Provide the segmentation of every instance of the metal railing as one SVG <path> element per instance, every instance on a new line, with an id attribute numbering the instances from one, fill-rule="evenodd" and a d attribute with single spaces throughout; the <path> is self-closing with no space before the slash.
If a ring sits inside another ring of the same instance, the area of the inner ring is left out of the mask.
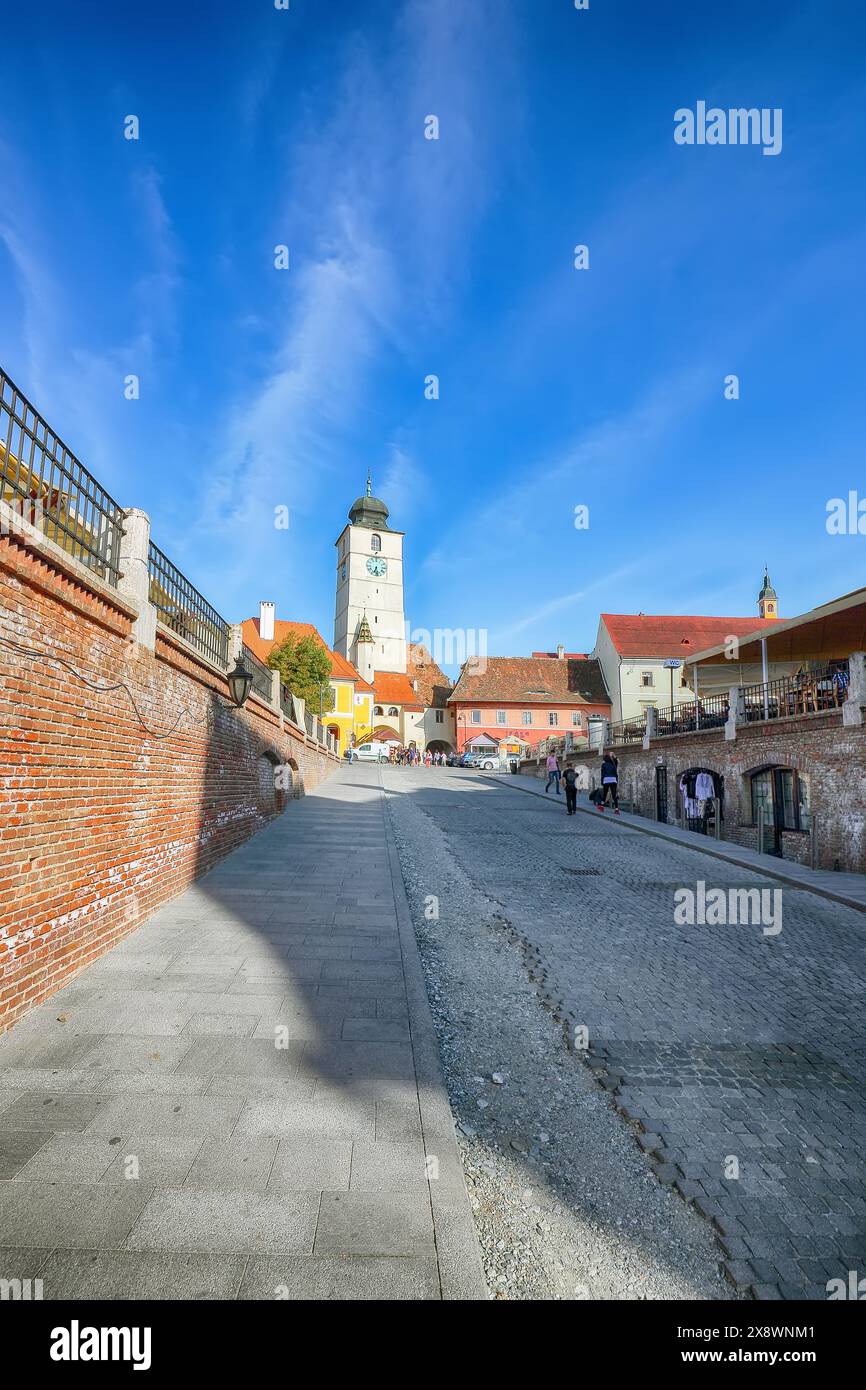
<path id="1" fill-rule="evenodd" d="M 150 601 L 158 611 L 160 621 L 188 642 L 217 665 L 226 668 L 228 663 L 228 624 L 154 543 L 150 541 L 148 561 Z"/>
<path id="2" fill-rule="evenodd" d="M 313 715 L 309 712 L 305 710 L 304 718 L 306 731 L 308 735 L 312 737 L 314 733 L 314 724 Z"/>
<path id="3" fill-rule="evenodd" d="M 741 687 L 746 721 L 753 722 L 811 714 L 839 708 L 847 697 L 849 678 L 849 665 L 847 661 L 839 661 L 830 666 L 810 671 L 800 672 L 794 676 Z"/>
<path id="4" fill-rule="evenodd" d="M 693 700 L 662 709 L 657 712 L 657 737 L 663 737 L 709 729 L 723 727 L 728 720 L 729 698 L 727 694 L 714 696 L 700 697 L 697 702 Z"/>
<path id="5" fill-rule="evenodd" d="M 272 669 L 262 662 L 248 646 L 243 644 L 243 656 L 244 660 L 252 672 L 253 677 L 252 684 L 252 690 L 268 703 L 271 704 L 272 694 Z"/>
<path id="6" fill-rule="evenodd" d="M 0 369 L 0 500 L 9 504 L 22 520 L 40 529 L 49 539 L 115 587 L 118 583 L 121 539 L 123 532 L 123 510 L 70 451 L 7 376 Z"/>
<path id="7" fill-rule="evenodd" d="M 608 741 L 610 745 L 642 742 L 646 729 L 646 716 L 642 715 L 610 725 Z"/>

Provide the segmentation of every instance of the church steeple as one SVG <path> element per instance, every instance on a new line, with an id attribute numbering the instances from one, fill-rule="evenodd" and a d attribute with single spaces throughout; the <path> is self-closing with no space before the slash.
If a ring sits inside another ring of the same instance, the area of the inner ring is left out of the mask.
<path id="1" fill-rule="evenodd" d="M 776 591 L 771 584 L 767 568 L 765 566 L 763 585 L 758 597 L 759 614 L 762 619 L 778 619 L 778 603 Z"/>

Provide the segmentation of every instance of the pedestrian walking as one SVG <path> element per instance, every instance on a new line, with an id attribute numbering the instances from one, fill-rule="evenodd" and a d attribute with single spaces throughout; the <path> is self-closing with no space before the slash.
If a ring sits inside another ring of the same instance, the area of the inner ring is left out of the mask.
<path id="1" fill-rule="evenodd" d="M 567 815 L 576 814 L 577 804 L 578 775 L 572 764 L 567 764 L 562 775 L 565 788 Z"/>
<path id="2" fill-rule="evenodd" d="M 552 751 L 548 756 L 546 765 L 548 774 L 548 778 L 545 788 L 546 795 L 549 791 L 552 782 L 556 788 L 556 794 L 560 796 L 560 779 L 561 775 L 557 756 Z"/>
<path id="3" fill-rule="evenodd" d="M 602 798 L 598 803 L 598 809 L 603 812 L 609 801 L 613 806 L 615 815 L 620 815 L 618 799 L 618 761 L 609 751 L 604 754 L 601 768 Z"/>

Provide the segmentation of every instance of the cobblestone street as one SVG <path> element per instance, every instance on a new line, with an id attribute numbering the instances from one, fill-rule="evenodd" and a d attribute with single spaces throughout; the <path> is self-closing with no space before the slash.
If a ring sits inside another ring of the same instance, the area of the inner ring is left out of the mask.
<path id="1" fill-rule="evenodd" d="M 630 1126 L 660 1180 L 676 1189 L 713 1228 L 728 1277 L 737 1289 L 760 1298 L 827 1298 L 827 1282 L 866 1268 L 866 1190 L 862 1160 L 866 1127 L 862 1003 L 866 978 L 865 917 L 857 911 L 649 835 L 593 812 L 567 818 L 563 798 L 541 796 L 473 771 L 383 771 L 395 822 L 420 812 L 445 842 L 458 872 L 493 904 L 523 950 L 526 968 L 563 1032 L 563 1048 L 581 1027 L 589 1031 L 588 1064 Z M 702 881 L 710 888 L 770 888 L 781 892 L 782 930 L 772 936 L 756 925 L 676 925 L 674 893 Z M 443 896 L 442 916 L 429 933 L 449 933 L 446 889 L 416 861 L 419 894 Z M 569 1121 L 551 1105 L 550 1129 Z M 495 1106 L 480 1121 L 495 1124 Z"/>

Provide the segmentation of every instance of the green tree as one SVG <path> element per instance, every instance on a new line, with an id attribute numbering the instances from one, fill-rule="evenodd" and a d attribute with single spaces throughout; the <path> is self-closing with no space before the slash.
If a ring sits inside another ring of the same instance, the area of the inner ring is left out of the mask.
<path id="1" fill-rule="evenodd" d="M 310 636 L 299 637 L 290 633 L 282 644 L 273 648 L 268 658 L 269 667 L 278 671 L 283 685 L 294 695 L 304 700 L 310 713 L 318 715 L 320 708 L 324 714 L 333 708 L 333 693 L 330 686 L 331 666 L 327 651 Z"/>

